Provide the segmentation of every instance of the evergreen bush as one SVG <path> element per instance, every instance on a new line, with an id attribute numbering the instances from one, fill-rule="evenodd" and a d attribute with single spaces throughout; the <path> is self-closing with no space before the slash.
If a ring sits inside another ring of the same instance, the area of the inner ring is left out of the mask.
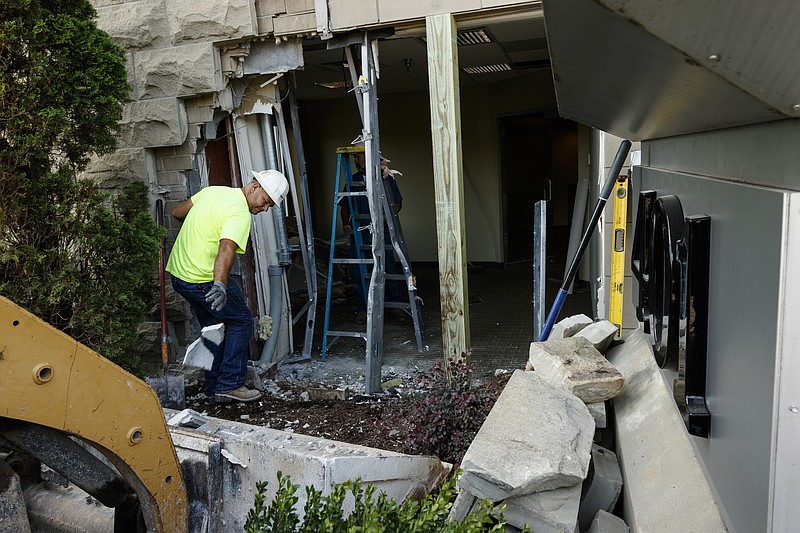
<path id="1" fill-rule="evenodd" d="M 93 153 L 104 154 L 115 149 L 115 134 L 129 90 L 123 52 L 96 26 L 94 9 L 88 0 L 0 0 L 0 199 L 0 293 L 124 367 L 139 373 L 139 362 L 126 354 L 137 339 L 137 326 L 144 318 L 145 309 L 154 302 L 155 288 L 153 277 L 157 263 L 160 231 L 149 214 L 147 185 L 135 181 L 115 197 L 105 193 L 93 181 L 76 179 Z"/>

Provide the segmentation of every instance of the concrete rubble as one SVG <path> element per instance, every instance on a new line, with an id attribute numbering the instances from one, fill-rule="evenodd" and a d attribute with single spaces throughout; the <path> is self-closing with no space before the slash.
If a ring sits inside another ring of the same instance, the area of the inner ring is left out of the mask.
<path id="1" fill-rule="evenodd" d="M 30 533 L 30 528 L 25 503 L 23 497 L 20 481 L 17 475 L 5 461 L 1 456 L 0 458 L 0 531 L 13 531 L 21 533 Z"/>
<path id="2" fill-rule="evenodd" d="M 483 499 L 489 499 L 499 508 L 505 505 L 506 531 L 519 531 L 527 525 L 537 533 L 585 532 L 592 526 L 599 532 L 627 531 L 625 521 L 607 513 L 613 510 L 622 491 L 622 475 L 614 452 L 590 442 L 607 427 L 606 401 L 623 392 L 624 380 L 622 375 L 596 348 L 606 349 L 612 342 L 618 329 L 608 321 L 593 322 L 587 317 L 578 315 L 561 321 L 554 330 L 557 337 L 541 343 L 532 343 L 526 371 L 516 370 L 462 460 L 463 475 L 458 484 L 459 493 L 450 515 L 451 519 L 461 520 L 478 507 Z M 591 522 L 599 515 L 596 525 Z"/>
<path id="3" fill-rule="evenodd" d="M 592 522 L 590 527 L 585 533 L 629 533 L 630 529 L 624 520 L 610 513 L 601 510 L 597 514 Z"/>
<path id="4" fill-rule="evenodd" d="M 616 325 L 607 320 L 601 320 L 588 325 L 576 333 L 573 337 L 581 337 L 590 341 L 598 352 L 604 354 L 614 340 L 619 330 Z"/>
<path id="5" fill-rule="evenodd" d="M 601 353 L 596 350 L 590 341 L 582 337 L 570 337 L 572 338 L 550 340 L 531 343 L 527 368 L 534 369 L 539 376 L 553 386 L 562 388 L 588 403 L 600 402 L 616 397 L 622 390 L 625 381 L 620 373 Z"/>
<path id="6" fill-rule="evenodd" d="M 582 531 L 588 530 L 591 525 L 592 521 L 599 511 L 611 512 L 614 508 L 621 493 L 623 482 L 618 460 L 614 452 L 596 445 L 592 445 L 592 458 L 593 472 L 591 478 L 591 482 L 585 491 L 578 516 L 578 522 Z"/>
<path id="7" fill-rule="evenodd" d="M 593 320 L 584 314 L 580 314 L 565 318 L 555 324 L 552 329 L 548 339 L 558 339 L 571 337 L 586 327 L 592 324 Z"/>
<path id="8" fill-rule="evenodd" d="M 500 501 L 510 497 L 575 485 L 584 479 L 588 470 L 591 444 L 594 432 L 594 421 L 585 405 L 574 396 L 547 384 L 534 373 L 517 370 L 513 374 L 462 460 L 463 475 L 459 485 L 477 497 Z M 520 457 L 528 458 L 523 463 Z"/>

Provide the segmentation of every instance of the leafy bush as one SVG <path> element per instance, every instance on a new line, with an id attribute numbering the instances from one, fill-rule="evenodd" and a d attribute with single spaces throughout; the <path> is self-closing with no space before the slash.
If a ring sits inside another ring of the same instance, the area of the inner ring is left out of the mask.
<path id="1" fill-rule="evenodd" d="M 155 294 L 153 276 L 157 263 L 160 232 L 149 214 L 147 186 L 138 181 L 113 198 L 102 192 L 94 182 L 76 179 L 92 153 L 105 154 L 115 149 L 114 134 L 129 90 L 123 52 L 93 21 L 96 14 L 89 0 L 0 0 L 0 198 L 0 293 L 129 370 L 139 371 L 138 361 L 126 355 L 137 338 L 136 330 Z"/>
<path id="2" fill-rule="evenodd" d="M 156 288 L 153 277 L 158 261 L 160 231 L 148 212 L 147 186 L 141 182 L 133 182 L 114 198 L 102 193 L 93 182 L 75 180 L 67 176 L 54 174 L 19 191 L 1 213 L 3 224 L 0 234 L 0 293 L 129 370 L 141 375 L 139 359 L 129 355 L 130 349 L 137 340 L 137 327 L 144 319 L 144 312 L 155 302 Z"/>
<path id="3" fill-rule="evenodd" d="M 296 495 L 298 486 L 292 484 L 290 478 L 277 472 L 278 488 L 275 497 L 267 507 L 265 499 L 268 482 L 258 482 L 254 508 L 249 511 L 245 525 L 245 533 L 458 533 L 505 532 L 505 522 L 502 509 L 497 513 L 492 512 L 492 503 L 486 499 L 475 513 L 469 515 L 461 522 L 447 520 L 455 495 L 455 476 L 444 483 L 436 493 L 429 494 L 423 501 L 408 500 L 399 505 L 382 492 L 375 498 L 375 485 L 369 484 L 364 489 L 360 480 L 351 480 L 336 486 L 327 497 L 312 486 L 306 486 L 307 500 L 304 509 L 304 519 L 302 524 L 295 508 L 299 499 Z M 348 493 L 354 498 L 354 509 L 348 516 L 344 516 L 343 504 Z"/>
<path id="4" fill-rule="evenodd" d="M 386 423 L 399 424 L 406 434 L 405 453 L 435 455 L 444 461 L 460 464 L 463 456 L 502 390 L 498 383 L 494 382 L 484 387 L 474 387 L 472 383 L 474 364 L 468 363 L 466 356 L 457 359 L 437 360 L 420 383 L 421 389 L 405 398 L 401 403 L 399 411 L 385 414 Z"/>

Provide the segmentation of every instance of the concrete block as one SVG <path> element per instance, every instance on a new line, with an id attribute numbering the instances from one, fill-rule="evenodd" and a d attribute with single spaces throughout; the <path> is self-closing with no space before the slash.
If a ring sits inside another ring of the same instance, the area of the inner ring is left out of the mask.
<path id="1" fill-rule="evenodd" d="M 223 474 L 224 460 L 221 453 L 224 445 L 221 437 L 182 427 L 170 425 L 169 430 L 180 463 L 188 493 L 190 531 L 232 531 L 225 527 L 225 508 L 227 504 L 222 499 L 224 478 Z M 176 411 L 168 411 L 168 418 L 180 417 L 181 413 Z"/>
<path id="2" fill-rule="evenodd" d="M 616 325 L 606 320 L 602 320 L 591 324 L 577 332 L 574 336 L 585 338 L 591 342 L 597 351 L 604 354 L 618 333 L 618 329 Z"/>
<path id="3" fill-rule="evenodd" d="M 256 34 L 255 3 L 247 0 L 222 0 L 199 2 L 192 0 L 173 0 L 167 3 L 167 16 L 172 44 L 177 44 L 195 40 L 227 40 L 253 36 Z"/>
<path id="4" fill-rule="evenodd" d="M 29 533 L 31 532 L 19 477 L 4 460 L 0 457 L 0 530 L 5 531 L 12 531 L 22 533 Z"/>
<path id="5" fill-rule="evenodd" d="M 316 31 L 316 17 L 314 12 L 308 13 L 289 15 L 276 16 L 273 20 L 274 33 L 276 36 L 281 35 L 294 35 L 300 33 L 306 33 Z"/>
<path id="6" fill-rule="evenodd" d="M 149 148 L 167 146 L 180 146 L 186 139 L 188 128 L 188 123 L 185 110 L 181 102 L 176 98 L 169 97 L 150 100 L 143 100 L 131 102 L 125 105 L 123 109 L 123 116 L 119 124 L 120 128 L 118 137 L 120 148 L 144 147 Z"/>
<path id="7" fill-rule="evenodd" d="M 629 533 L 630 529 L 623 519 L 600 509 L 591 524 L 591 526 L 587 531 L 587 533 Z"/>
<path id="8" fill-rule="evenodd" d="M 620 373 L 587 339 L 575 336 L 570 338 L 531 343 L 528 366 L 533 368 L 538 375 L 553 386 L 558 387 L 572 393 L 587 403 L 601 402 L 616 397 L 622 390 L 625 381 Z"/>
<path id="9" fill-rule="evenodd" d="M 286 12 L 291 14 L 298 13 L 302 13 L 311 11 L 313 12 L 315 8 L 314 4 L 314 0 L 291 0 L 286 3 Z"/>
<path id="10" fill-rule="evenodd" d="M 260 15 L 273 15 L 287 12 L 286 11 L 286 0 L 257 0 L 256 3 L 257 13 Z"/>
<path id="11" fill-rule="evenodd" d="M 165 4 L 162 0 L 143 0 L 135 2 L 126 2 L 102 7 L 96 6 L 98 27 L 108 33 L 114 42 L 126 50 L 138 50 L 148 48 L 159 48 L 169 46 L 169 38 L 170 34 Z"/>
<path id="12" fill-rule="evenodd" d="M 147 50 L 136 53 L 134 59 L 134 67 L 136 74 L 136 88 L 139 99 L 149 99 L 176 96 L 188 96 L 196 94 L 215 92 L 223 87 L 220 69 L 217 63 L 217 55 L 212 42 L 202 42 L 154 50 Z"/>
<path id="13" fill-rule="evenodd" d="M 622 489 L 622 477 L 617 457 L 612 451 L 593 444 L 592 451 L 593 477 L 583 497 L 578 515 L 579 525 L 582 530 L 588 529 L 596 514 L 601 510 L 611 512 L 616 504 Z"/>
<path id="14" fill-rule="evenodd" d="M 399 502 L 411 497 L 420 497 L 426 494 L 441 481 L 447 470 L 435 457 L 412 456 L 240 423 L 213 419 L 197 429 L 169 427 L 184 473 L 186 460 L 196 462 L 196 473 L 208 472 L 208 478 L 200 478 L 195 484 L 207 494 L 210 510 L 208 531 L 243 531 L 248 510 L 252 507 L 258 481 L 269 481 L 266 499 L 271 502 L 276 492 L 276 475 L 278 471 L 290 476 L 293 483 L 301 487 L 312 485 L 328 495 L 335 484 L 359 477 L 365 482 L 374 483 L 377 494 L 382 491 Z M 302 519 L 306 491 L 301 489 L 296 493 L 299 500 L 296 506 Z M 345 501 L 345 513 L 352 511 L 352 501 Z M 168 416 L 177 411 L 165 410 Z"/>
<path id="15" fill-rule="evenodd" d="M 616 436 L 616 450 L 623 475 L 623 498 L 627 521 L 633 531 L 664 531 L 667 526 L 670 531 L 695 532 L 723 532 L 728 531 L 672 396 L 672 387 L 656 364 L 649 341 L 640 329 L 624 339 L 624 343 L 608 350 L 608 358 L 622 373 L 626 382 L 625 391 L 614 400 Z"/>
<path id="16" fill-rule="evenodd" d="M 585 405 L 573 395 L 547 384 L 534 373 L 517 370 L 512 376 L 466 453 L 462 461 L 463 475 L 459 482 L 460 489 L 467 490 L 477 497 L 498 501 L 539 491 L 574 485 L 581 482 L 587 474 L 591 443 L 594 432 L 594 421 Z"/>
<path id="17" fill-rule="evenodd" d="M 584 314 L 577 315 L 574 315 L 561 320 L 554 325 L 548 338 L 550 340 L 565 338 L 571 337 L 586 327 L 593 323 L 592 319 Z"/>
<path id="18" fill-rule="evenodd" d="M 522 529 L 526 524 L 530 525 L 532 531 L 538 533 L 559 533 L 575 531 L 580 501 L 581 489 L 581 483 L 573 486 L 547 491 L 538 492 L 508 499 L 502 503 L 506 505 L 505 518 L 508 524 Z"/>
<path id="19" fill-rule="evenodd" d="M 595 420 L 595 427 L 598 429 L 605 429 L 607 426 L 607 420 L 606 407 L 605 402 L 596 402 L 587 404 L 587 407 Z"/>

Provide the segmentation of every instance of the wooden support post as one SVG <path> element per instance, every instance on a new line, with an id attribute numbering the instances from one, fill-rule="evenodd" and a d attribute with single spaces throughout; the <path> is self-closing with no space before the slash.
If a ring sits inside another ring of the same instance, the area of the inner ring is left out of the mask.
<path id="1" fill-rule="evenodd" d="M 469 324 L 463 190 L 463 173 L 461 143 L 460 98 L 458 79 L 458 62 L 455 20 L 451 14 L 427 16 L 426 20 L 434 177 L 437 224 L 442 332 L 444 356 L 458 358 L 469 349 Z"/>

